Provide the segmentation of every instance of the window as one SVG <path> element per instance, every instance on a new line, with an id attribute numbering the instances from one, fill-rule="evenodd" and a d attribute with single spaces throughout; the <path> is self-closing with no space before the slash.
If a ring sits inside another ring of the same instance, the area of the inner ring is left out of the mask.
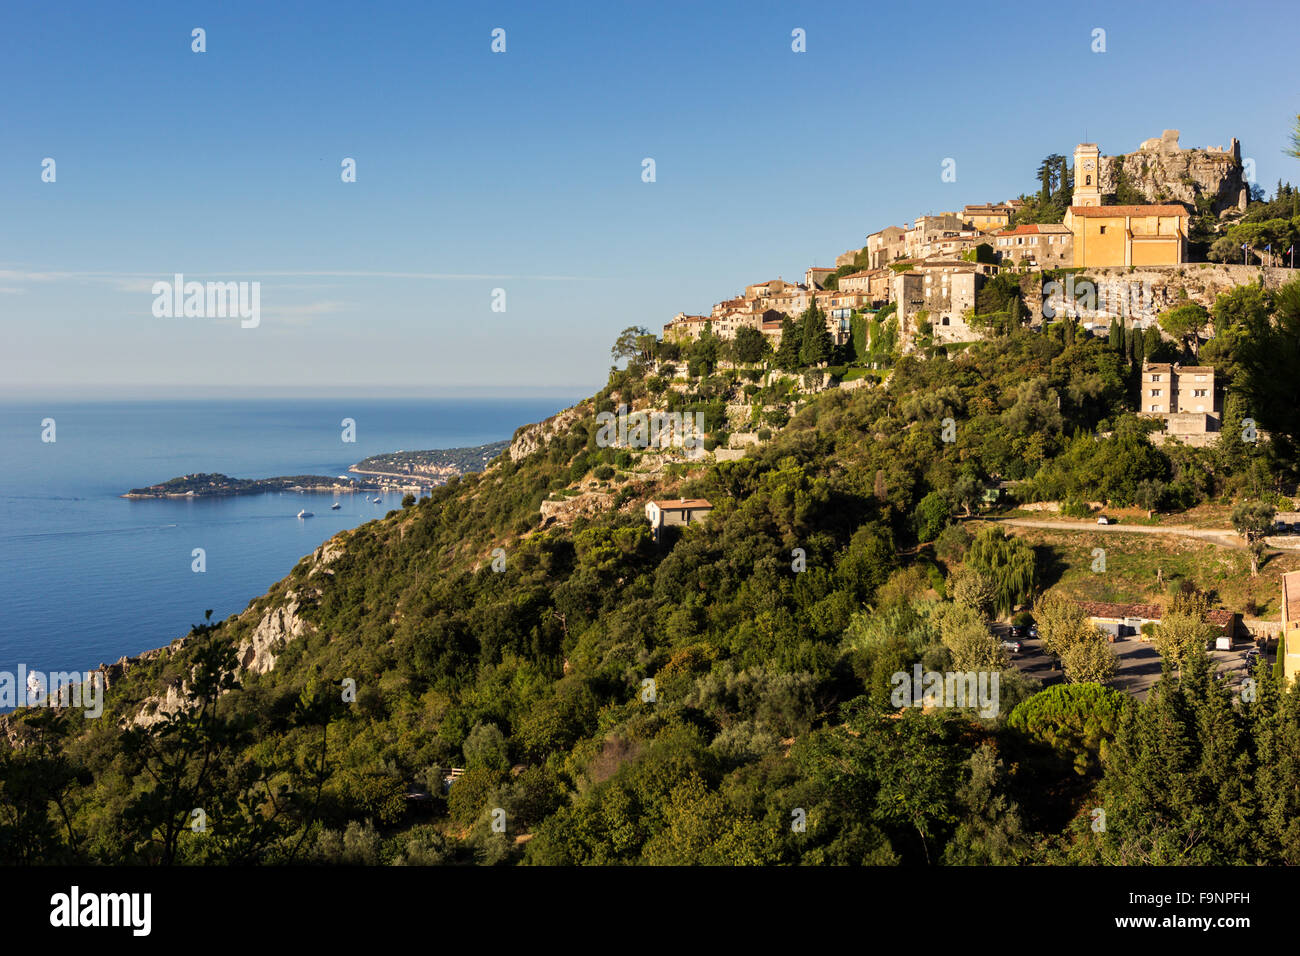
<path id="1" fill-rule="evenodd" d="M 1153 397 L 1159 397 L 1163 392 L 1159 389 L 1152 389 L 1149 394 Z"/>
<path id="2" fill-rule="evenodd" d="M 1104 235 L 1106 232 L 1106 226 L 1102 225 L 1099 229 L 1099 233 Z"/>

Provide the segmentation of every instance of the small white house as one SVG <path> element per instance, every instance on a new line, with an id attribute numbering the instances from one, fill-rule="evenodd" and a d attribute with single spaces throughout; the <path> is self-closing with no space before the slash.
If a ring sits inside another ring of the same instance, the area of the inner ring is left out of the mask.
<path id="1" fill-rule="evenodd" d="M 647 502 L 645 512 L 657 541 L 662 527 L 669 525 L 685 526 L 704 520 L 714 507 L 705 499 L 688 499 L 682 498 Z"/>

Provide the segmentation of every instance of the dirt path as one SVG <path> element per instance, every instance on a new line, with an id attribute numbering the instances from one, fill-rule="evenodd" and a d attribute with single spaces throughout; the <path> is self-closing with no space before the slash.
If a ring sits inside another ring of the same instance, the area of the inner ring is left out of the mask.
<path id="1" fill-rule="evenodd" d="M 1244 541 L 1231 529 L 1209 529 L 1186 526 L 1157 526 L 1114 524 L 1102 525 L 1080 521 L 1007 518 L 990 519 L 1009 525 L 1036 529 L 1117 533 L 1129 533 L 1184 536 L 1208 540 L 1218 545 L 1236 550 L 1245 550 Z"/>

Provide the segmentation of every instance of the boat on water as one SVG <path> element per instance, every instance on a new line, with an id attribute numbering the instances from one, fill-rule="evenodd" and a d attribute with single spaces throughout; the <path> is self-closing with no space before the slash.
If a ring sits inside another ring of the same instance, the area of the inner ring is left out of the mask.
<path id="1" fill-rule="evenodd" d="M 373 504 L 374 503 L 381 503 L 383 498 L 378 496 L 372 499 Z"/>
<path id="2" fill-rule="evenodd" d="M 300 511 L 296 516 L 301 519 L 313 517 L 315 515 L 311 512 L 305 510 L 305 509 Z"/>
<path id="3" fill-rule="evenodd" d="M 341 504 L 337 502 L 331 505 L 331 510 L 341 510 Z"/>

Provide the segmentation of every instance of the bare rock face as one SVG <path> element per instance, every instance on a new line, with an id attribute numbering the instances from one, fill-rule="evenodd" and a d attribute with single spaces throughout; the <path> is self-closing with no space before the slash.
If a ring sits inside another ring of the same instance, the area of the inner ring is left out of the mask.
<path id="1" fill-rule="evenodd" d="M 539 423 L 522 427 L 516 431 L 508 450 L 510 459 L 517 462 L 543 448 L 556 438 L 567 434 L 573 423 L 591 413 L 590 406 L 584 403 L 565 410 Z"/>
<path id="2" fill-rule="evenodd" d="M 613 507 L 614 496 L 603 492 L 586 492 L 570 498 L 542 501 L 540 508 L 543 525 L 550 519 L 555 519 L 555 523 L 567 526 L 580 515 L 595 515 L 609 510 Z"/>
<path id="3" fill-rule="evenodd" d="M 299 615 L 304 600 L 310 600 L 320 595 L 318 589 L 308 587 L 302 592 L 287 590 L 282 601 L 264 611 L 252 634 L 241 643 L 237 653 L 240 671 L 264 674 L 273 669 L 279 648 L 309 632 L 311 625 Z M 318 574 L 333 575 L 329 567 L 345 550 L 343 542 L 337 537 L 324 542 L 313 554 L 311 566 L 307 573 L 308 579 Z"/>
<path id="4" fill-rule="evenodd" d="M 1179 146 L 1179 130 L 1165 130 L 1162 137 L 1145 140 L 1136 152 L 1124 156 L 1108 157 L 1101 164 L 1101 190 L 1104 194 L 1115 193 L 1121 179 L 1144 195 L 1149 203 L 1182 202 L 1196 210 L 1198 200 L 1209 203 L 1214 214 L 1220 216 L 1246 209 L 1248 189 L 1244 176 L 1239 143 L 1234 137 L 1226 149 L 1222 147 L 1184 149 Z"/>
<path id="5" fill-rule="evenodd" d="M 163 721 L 186 706 L 189 700 L 183 684 L 179 687 L 173 685 L 168 687 L 165 694 L 162 698 L 154 697 L 148 698 L 134 718 L 133 723 L 137 726 L 146 728 Z"/>
<path id="6" fill-rule="evenodd" d="M 282 646 L 306 633 L 309 625 L 298 614 L 300 606 L 296 592 L 287 592 L 283 606 L 274 606 L 266 610 L 253 633 L 238 648 L 239 667 L 242 671 L 263 674 L 269 672 L 274 666 L 277 653 Z"/>
<path id="7" fill-rule="evenodd" d="M 272 670 L 279 652 L 287 643 L 307 634 L 312 626 L 300 614 L 304 602 L 318 596 L 319 591 L 309 586 L 301 592 L 292 590 L 285 591 L 284 597 L 263 611 L 252 633 L 242 641 L 237 650 L 236 674 L 247 673 L 264 674 Z M 148 727 L 161 721 L 189 704 L 186 682 L 177 686 L 169 686 L 162 697 L 155 696 L 146 699 L 132 721 L 137 726 Z M 343 541 L 336 537 L 322 544 L 312 555 L 312 563 L 306 577 L 333 573 L 328 566 L 346 550 Z M 136 659 L 124 659 L 103 669 L 107 681 L 116 680 L 130 667 L 142 660 L 151 659 L 162 651 L 150 651 Z M 172 644 L 173 649 L 179 649 L 186 641 L 182 638 Z M 244 615 L 255 614 L 251 607 Z"/>

